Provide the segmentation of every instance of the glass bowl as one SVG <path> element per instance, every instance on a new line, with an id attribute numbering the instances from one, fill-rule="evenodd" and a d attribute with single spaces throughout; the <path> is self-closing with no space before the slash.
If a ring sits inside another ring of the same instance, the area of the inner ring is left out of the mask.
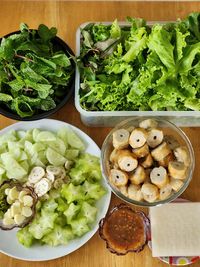
<path id="1" fill-rule="evenodd" d="M 102 146 L 101 155 L 101 165 L 102 173 L 107 182 L 111 188 L 114 194 L 126 202 L 132 204 L 140 206 L 147 207 L 155 206 L 171 202 L 179 196 L 184 192 L 191 181 L 194 169 L 195 162 L 195 158 L 193 149 L 190 141 L 184 132 L 178 127 L 174 124 L 168 121 L 159 118 L 141 117 L 133 117 L 124 121 L 123 121 L 116 126 L 107 136 Z M 163 131 L 164 136 L 173 136 L 174 139 L 177 140 L 180 146 L 184 146 L 186 148 L 188 156 L 189 156 L 188 165 L 185 175 L 185 179 L 183 180 L 183 184 L 178 191 L 172 191 L 171 195 L 165 199 L 161 200 L 159 199 L 153 202 L 148 202 L 144 200 L 140 200 L 140 201 L 132 199 L 128 195 L 121 192 L 118 187 L 111 183 L 109 178 L 111 166 L 111 163 L 109 159 L 110 155 L 114 148 L 113 145 L 113 134 L 116 130 L 121 129 L 125 129 L 131 132 L 131 128 L 139 127 L 140 122 L 147 119 L 152 119 L 157 122 L 157 128 Z"/>

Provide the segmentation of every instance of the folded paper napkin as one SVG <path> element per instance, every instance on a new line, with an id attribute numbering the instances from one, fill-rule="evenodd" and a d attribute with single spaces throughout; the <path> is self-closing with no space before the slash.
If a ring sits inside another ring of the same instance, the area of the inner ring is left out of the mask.
<path id="1" fill-rule="evenodd" d="M 200 255 L 200 203 L 186 202 L 188 203 L 176 203 L 166 204 L 162 206 L 158 207 L 154 207 L 150 208 L 151 233 L 152 245 L 152 253 L 153 257 L 170 256 L 195 256 Z"/>

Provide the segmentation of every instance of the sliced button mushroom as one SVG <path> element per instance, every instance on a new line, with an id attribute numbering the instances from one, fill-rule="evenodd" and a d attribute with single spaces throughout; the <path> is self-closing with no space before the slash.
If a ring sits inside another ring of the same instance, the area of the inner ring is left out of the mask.
<path id="1" fill-rule="evenodd" d="M 141 164 L 144 168 L 148 168 L 152 166 L 153 164 L 153 159 L 150 153 L 147 155 L 147 156 L 140 160 L 142 161 L 140 162 Z"/>
<path id="2" fill-rule="evenodd" d="M 73 161 L 67 159 L 64 166 L 65 166 L 66 171 L 69 171 L 73 165 Z"/>
<path id="3" fill-rule="evenodd" d="M 156 201 L 158 199 L 159 195 L 158 187 L 150 183 L 144 183 L 141 188 L 141 191 L 143 195 L 144 200 L 146 200 L 146 201 L 151 203 Z"/>
<path id="4" fill-rule="evenodd" d="M 169 183 L 167 184 L 163 187 L 160 189 L 160 197 L 159 195 L 160 200 L 164 200 L 168 198 L 171 194 L 172 192 L 172 188 L 170 184 Z"/>
<path id="5" fill-rule="evenodd" d="M 130 184 L 128 187 L 128 197 L 131 199 L 138 201 L 142 201 L 143 199 L 143 195 L 141 190 L 141 186 L 137 185 Z"/>
<path id="6" fill-rule="evenodd" d="M 157 121 L 156 121 L 152 119 L 147 119 L 145 120 L 144 120 L 139 123 L 139 127 L 146 129 L 151 128 L 156 128 L 158 124 Z"/>
<path id="7" fill-rule="evenodd" d="M 177 179 L 181 179 L 181 180 L 186 178 L 186 174 L 187 166 L 182 162 L 175 161 L 171 161 L 168 166 L 168 170 L 171 177 Z"/>
<path id="8" fill-rule="evenodd" d="M 178 161 L 182 162 L 187 166 L 189 166 L 190 162 L 190 160 L 187 148 L 183 146 L 179 146 L 181 147 L 177 147 L 174 151 L 174 154 L 177 160 Z"/>
<path id="9" fill-rule="evenodd" d="M 127 148 L 129 144 L 129 138 L 130 132 L 125 129 L 120 129 L 116 130 L 113 134 L 113 144 L 114 148 L 120 149 Z"/>
<path id="10" fill-rule="evenodd" d="M 31 171 L 31 172 L 28 177 L 28 182 L 32 183 L 33 184 L 34 184 L 41 180 L 44 175 L 45 175 L 45 171 L 42 167 L 38 166 L 39 167 L 34 167 Z"/>
<path id="11" fill-rule="evenodd" d="M 163 132 L 161 130 L 157 129 L 151 129 L 148 133 L 147 142 L 150 147 L 153 148 L 157 147 L 158 145 L 162 143 L 163 139 Z"/>
<path id="12" fill-rule="evenodd" d="M 171 178 L 170 180 L 170 184 L 173 190 L 177 192 L 178 190 L 179 192 L 179 190 L 183 185 L 184 184 L 182 180 Z"/>
<path id="13" fill-rule="evenodd" d="M 169 162 L 174 160 L 174 156 L 173 153 L 171 153 L 166 156 L 166 157 L 159 161 L 158 162 L 159 165 L 164 167 L 168 167 L 169 163 Z"/>
<path id="14" fill-rule="evenodd" d="M 134 149 L 131 151 L 139 158 L 144 157 L 149 154 L 149 148 L 147 144 L 145 143 L 142 147 Z"/>
<path id="15" fill-rule="evenodd" d="M 165 168 L 161 166 L 159 167 L 157 167 L 153 168 L 150 174 L 150 178 L 152 183 L 156 185 L 158 188 L 162 188 L 164 186 L 169 182 L 167 172 Z"/>
<path id="16" fill-rule="evenodd" d="M 168 145 L 171 150 L 173 150 L 178 147 L 180 146 L 178 141 L 174 138 L 174 136 L 169 135 L 165 135 L 164 138 L 164 140 Z"/>
<path id="17" fill-rule="evenodd" d="M 165 157 L 171 153 L 171 151 L 169 147 L 166 142 L 164 142 L 157 147 L 151 151 L 151 154 L 153 158 L 157 161 L 163 160 Z"/>
<path id="18" fill-rule="evenodd" d="M 46 177 L 43 178 L 47 178 L 52 184 L 55 180 L 55 175 L 54 177 L 53 173 L 46 173 L 45 177 L 46 175 Z"/>
<path id="19" fill-rule="evenodd" d="M 51 173 L 56 176 L 57 175 L 59 175 L 61 171 L 61 167 L 58 167 L 50 165 L 46 167 L 46 169 L 47 173 Z"/>
<path id="20" fill-rule="evenodd" d="M 44 195 L 49 191 L 51 187 L 51 182 L 46 178 L 41 179 L 37 184 L 35 184 L 34 189 L 35 193 L 39 196 L 37 197 L 40 197 Z"/>
<path id="21" fill-rule="evenodd" d="M 147 134 L 146 130 L 145 130 L 141 128 L 135 128 L 131 133 L 129 140 L 129 143 L 132 148 L 137 148 L 141 147 L 146 143 L 147 135 Z"/>
<path id="22" fill-rule="evenodd" d="M 53 185 L 54 188 L 57 189 L 61 187 L 65 182 L 64 179 L 60 178 L 59 178 L 57 179 L 56 179 Z"/>
<path id="23" fill-rule="evenodd" d="M 115 169 L 111 169 L 109 178 L 112 184 L 114 184 L 116 186 L 123 186 L 127 184 L 128 180 L 128 174 L 120 170 Z"/>
<path id="24" fill-rule="evenodd" d="M 146 173 L 143 167 L 139 165 L 129 177 L 130 180 L 132 184 L 138 185 L 145 181 L 146 177 Z"/>
<path id="25" fill-rule="evenodd" d="M 138 162 L 133 153 L 132 153 L 128 150 L 120 150 L 118 155 L 118 159 L 117 163 L 118 163 L 120 169 L 128 172 L 132 171 L 137 167 L 138 163 Z"/>
<path id="26" fill-rule="evenodd" d="M 60 166 L 60 171 L 59 175 L 56 176 L 56 179 L 64 179 L 66 175 L 66 171 L 65 168 L 61 167 Z"/>

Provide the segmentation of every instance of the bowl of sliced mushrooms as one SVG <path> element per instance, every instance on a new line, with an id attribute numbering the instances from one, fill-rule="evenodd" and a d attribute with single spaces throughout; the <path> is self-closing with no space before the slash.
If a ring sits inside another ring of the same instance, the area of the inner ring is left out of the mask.
<path id="1" fill-rule="evenodd" d="M 171 202 L 183 193 L 191 181 L 194 169 L 195 158 L 192 146 L 188 138 L 182 130 L 169 121 L 158 118 L 153 118 L 133 117 L 118 124 L 108 135 L 103 143 L 101 155 L 101 166 L 103 175 L 114 193 L 123 200 L 129 203 L 141 206 L 154 206 Z"/>

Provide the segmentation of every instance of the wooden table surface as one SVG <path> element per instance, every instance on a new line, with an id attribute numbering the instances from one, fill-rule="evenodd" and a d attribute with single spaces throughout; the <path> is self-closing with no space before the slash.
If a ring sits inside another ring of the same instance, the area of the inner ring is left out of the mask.
<path id="1" fill-rule="evenodd" d="M 56 26 L 58 29 L 58 35 L 66 41 L 75 52 L 75 33 L 78 26 L 82 23 L 88 21 L 113 21 L 116 17 L 120 20 L 124 20 L 127 15 L 130 16 L 142 17 L 148 20 L 174 20 L 179 17 L 182 18 L 190 12 L 200 10 L 200 2 L 109 2 L 103 1 L 99 2 L 61 1 L 0 1 L 0 37 L 10 32 L 18 29 L 20 22 L 26 22 L 31 28 L 35 28 L 41 23 L 51 26 Z M 147 247 L 139 254 L 130 253 L 125 256 L 117 256 L 112 254 L 106 250 L 104 242 L 99 237 L 97 233 L 89 242 L 73 253 L 69 255 L 56 260 L 41 262 L 29 262 L 17 260 L 0 253 L 0 267 L 13 267 L 17 266 L 24 267 L 28 266 L 31 267 L 52 267 L 57 266 L 62 267 L 66 266 L 79 267 L 95 267 L 99 266 L 104 267 L 111 266 L 120 267 L 148 267 L 167 266 L 156 258 L 152 258 L 150 249 Z M 52 117 L 52 118 L 67 122 L 77 126 L 88 134 L 101 147 L 103 141 L 110 129 L 106 128 L 90 128 L 83 125 L 79 115 L 74 106 L 73 99 L 70 102 Z M 196 163 L 193 179 L 182 196 L 192 201 L 200 201 L 200 181 L 198 174 L 200 171 L 200 165 Z M 195 151 L 196 159 L 200 158 L 200 137 L 200 128 L 185 128 L 184 130 L 190 139 Z M 16 122 L 0 115 L 0 129 Z M 112 196 L 111 206 L 121 201 Z M 200 261 L 192 266 L 200 266 Z"/>

